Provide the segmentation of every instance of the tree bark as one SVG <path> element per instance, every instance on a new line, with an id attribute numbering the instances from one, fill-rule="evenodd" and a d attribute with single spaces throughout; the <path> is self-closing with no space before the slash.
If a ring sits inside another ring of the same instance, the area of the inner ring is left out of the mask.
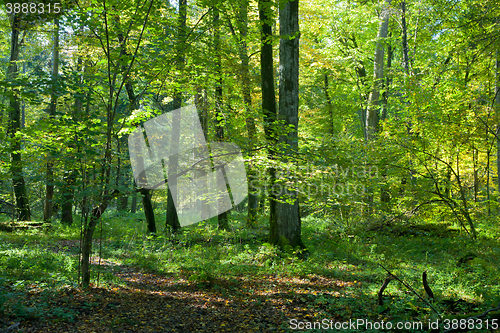
<path id="1" fill-rule="evenodd" d="M 57 18 L 54 21 L 55 28 L 54 35 L 52 70 L 52 86 L 51 99 L 49 107 L 49 119 L 54 119 L 57 107 L 57 97 L 56 93 L 58 77 L 59 63 L 59 22 Z M 54 181 L 54 173 L 53 169 L 54 165 L 54 160 L 51 152 L 49 152 L 48 157 L 46 175 L 46 193 L 43 213 L 45 222 L 50 222 L 52 218 L 53 210 Z"/>
<path id="2" fill-rule="evenodd" d="M 386 6 L 382 9 L 381 20 L 379 27 L 374 57 L 374 80 L 373 87 L 368 100 L 366 115 L 366 140 L 371 141 L 375 136 L 378 130 L 379 122 L 380 91 L 383 84 L 384 70 L 384 46 L 383 41 L 387 36 L 388 32 L 389 14 L 389 10 L 390 0 L 387 0 Z"/>
<path id="3" fill-rule="evenodd" d="M 216 130 L 216 141 L 220 142 L 224 141 L 224 129 L 225 125 L 223 109 L 223 86 L 221 43 L 220 32 L 220 15 L 219 8 L 215 4 L 214 11 L 214 25 L 215 29 L 214 38 L 214 44 L 215 60 L 216 72 L 215 97 Z M 218 228 L 222 230 L 229 230 L 228 219 L 228 212 L 224 211 L 218 215 Z"/>
<path id="4" fill-rule="evenodd" d="M 247 226 L 251 227 L 255 225 L 258 206 L 258 190 L 254 183 L 256 173 L 253 169 L 252 164 L 253 150 L 255 145 L 254 143 L 256 132 L 256 127 L 252 107 L 251 86 L 249 66 L 250 66 L 247 41 L 248 31 L 248 0 L 243 0 L 239 10 L 237 19 L 239 34 L 233 29 L 230 18 L 229 20 L 230 28 L 233 35 L 236 39 L 239 47 L 239 56 L 241 64 L 240 75 L 242 86 L 243 100 L 247 116 L 246 121 L 246 126 L 248 137 L 249 162 L 247 165 L 248 191 L 247 218 Z"/>
<path id="5" fill-rule="evenodd" d="M 21 139 L 17 136 L 16 138 L 16 133 L 21 130 L 21 120 L 20 99 L 18 90 L 14 88 L 9 95 L 9 126 L 8 131 L 11 142 L 11 166 L 10 170 L 12 175 L 12 180 L 16 202 L 16 207 L 18 211 L 18 219 L 22 221 L 27 221 L 31 220 L 29 202 L 23 172 L 23 165 L 21 151 Z M 7 76 L 8 80 L 13 80 L 17 78 L 18 72 L 17 62 L 19 58 L 19 37 L 21 18 L 19 15 L 15 14 L 12 19 L 11 24 L 12 31 L 11 34 L 11 50 L 9 66 L 7 72 Z"/>
<path id="6" fill-rule="evenodd" d="M 154 211 L 151 200 L 152 196 L 151 190 L 143 188 L 139 191 L 141 195 L 146 222 L 149 233 L 156 233 L 156 227 Z M 129 106 L 131 111 L 139 108 L 137 97 L 135 94 L 133 85 L 129 78 L 126 79 L 125 87 L 129 101 Z M 125 40 L 123 34 L 119 33 L 118 38 L 121 45 L 120 57 L 129 56 L 126 49 Z M 126 71 L 126 67 L 124 63 L 121 69 L 125 76 Z"/>
<path id="7" fill-rule="evenodd" d="M 208 142 L 208 103 L 207 90 L 205 89 L 198 88 L 197 93 L 195 96 L 195 102 L 203 132 L 205 140 L 205 142 Z M 209 198 L 204 197 L 200 198 L 201 202 L 201 216 L 202 220 L 206 220 L 211 214 L 210 209 Z M 201 185 L 208 189 L 208 184 L 206 178 L 207 172 L 201 169 L 196 176 L 200 179 L 205 179 L 205 183 Z"/>
<path id="8" fill-rule="evenodd" d="M 299 25 L 299 0 L 288 1 L 284 6 L 281 6 L 279 11 L 280 29 L 280 68 L 279 93 L 279 111 L 280 119 L 284 120 L 285 126 L 291 130 L 287 135 L 280 138 L 280 142 L 285 143 L 285 159 L 290 159 L 294 164 L 293 160 L 298 152 L 298 118 L 299 96 L 299 40 L 300 36 Z M 283 184 L 283 188 L 285 192 L 281 199 L 276 205 L 276 218 L 277 233 L 271 242 L 284 248 L 288 245 L 295 249 L 306 249 L 301 238 L 301 221 L 299 209 L 299 200 L 296 185 L 293 181 L 287 180 L 292 183 Z"/>
<path id="9" fill-rule="evenodd" d="M 407 75 L 409 74 L 409 55 L 408 46 L 407 35 L 406 14 L 406 5 L 405 0 L 401 1 L 402 18 L 401 16 L 402 28 L 402 38 L 403 60 L 403 66 Z"/>
<path id="10" fill-rule="evenodd" d="M 325 96 L 327 104 L 327 110 L 329 118 L 329 124 L 328 129 L 330 133 L 330 134 L 334 135 L 335 134 L 334 119 L 333 107 L 331 97 L 329 91 L 329 80 L 328 73 L 325 69 L 324 78 L 324 84 Z"/>
<path id="11" fill-rule="evenodd" d="M 274 133 L 274 123 L 276 119 L 277 113 L 274 78 L 272 35 L 272 25 L 274 21 L 272 11 L 272 2 L 269 0 L 259 0 L 259 17 L 262 26 L 261 35 L 261 50 L 260 54 L 261 68 L 261 79 L 262 107 L 264 118 L 264 131 L 268 147 L 268 158 L 274 161 L 276 154 L 276 139 Z M 269 192 L 269 210 L 270 240 L 278 238 L 278 232 L 276 222 L 276 197 L 271 189 Z M 276 178 L 276 170 L 272 165 L 268 170 L 270 178 L 268 188 L 272 189 Z M 265 198 L 261 198 L 261 203 L 265 202 Z"/>
<path id="12" fill-rule="evenodd" d="M 167 196 L 167 206 L 166 225 L 171 227 L 173 231 L 178 231 L 181 227 L 178 217 L 177 211 L 175 206 L 174 197 L 178 197 L 176 190 L 172 191 L 171 187 L 176 186 L 176 179 L 170 178 L 170 175 L 175 175 L 177 172 L 177 158 L 173 156 L 169 158 L 168 177 L 169 177 L 168 184 L 169 184 Z M 179 73 L 183 72 L 185 63 L 184 50 L 186 34 L 187 18 L 187 0 L 179 0 L 178 27 L 177 27 L 176 56 L 176 66 Z M 173 107 L 174 110 L 179 109 L 182 105 L 182 92 L 177 89 L 174 94 Z M 179 138 L 180 137 L 172 135 L 172 144 L 178 146 Z M 178 77 L 178 84 L 182 85 L 181 79 Z"/>

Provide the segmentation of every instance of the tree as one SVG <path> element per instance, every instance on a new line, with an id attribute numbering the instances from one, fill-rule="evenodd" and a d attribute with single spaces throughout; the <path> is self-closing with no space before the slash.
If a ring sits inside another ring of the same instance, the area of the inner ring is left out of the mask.
<path id="1" fill-rule="evenodd" d="M 103 213 L 104 213 L 113 197 L 120 193 L 116 189 L 112 190 L 111 178 L 112 160 L 112 147 L 114 127 L 114 119 L 118 105 L 117 100 L 124 85 L 128 80 L 128 76 L 136 58 L 149 17 L 153 4 L 152 0 L 142 8 L 146 10 L 142 26 L 139 30 L 138 37 L 135 50 L 124 74 L 121 81 L 118 81 L 117 74 L 122 71 L 121 64 L 115 65 L 111 57 L 110 36 L 108 26 L 108 21 L 109 17 L 107 11 L 106 0 L 103 3 L 103 19 L 105 23 L 104 29 L 104 39 L 97 32 L 95 33 L 106 55 L 108 90 L 105 102 L 106 110 L 105 145 L 103 152 L 103 166 L 101 170 L 98 187 L 99 191 L 98 204 L 92 209 L 88 223 L 84 226 L 81 263 L 81 268 L 82 284 L 84 288 L 88 288 L 90 284 L 90 256 L 92 248 L 92 238 L 97 224 Z M 130 26 L 132 26 L 140 16 L 133 16 Z M 139 0 L 136 7 L 139 8 L 140 2 Z"/>
<path id="2" fill-rule="evenodd" d="M 300 36 L 299 25 L 299 0 L 293 0 L 288 2 L 280 8 L 279 12 L 280 26 L 280 58 L 279 103 L 279 114 L 284 123 L 291 130 L 285 135 L 280 137 L 280 141 L 286 145 L 284 157 L 288 163 L 293 163 L 294 159 L 298 152 L 298 119 L 299 97 L 299 40 Z M 285 193 L 277 203 L 276 208 L 276 226 L 274 232 L 271 236 L 272 242 L 283 247 L 288 245 L 294 248 L 306 249 L 301 238 L 301 223 L 298 194 L 294 180 L 289 180 L 283 187 Z"/>
<path id="3" fill-rule="evenodd" d="M 214 43 L 215 65 L 216 76 L 215 91 L 215 103 L 216 125 L 216 140 L 220 142 L 224 141 L 225 116 L 223 111 L 224 107 L 223 102 L 223 84 L 222 61 L 221 39 L 220 30 L 220 8 L 219 10 L 220 3 L 214 4 L 214 12 L 213 16 L 214 24 Z M 223 211 L 218 216 L 218 228 L 224 230 L 229 229 L 228 220 L 228 211 Z"/>
<path id="4" fill-rule="evenodd" d="M 377 36 L 377 39 L 374 57 L 374 80 L 373 87 L 368 99 L 366 111 L 366 125 L 365 123 L 366 131 L 366 138 L 368 141 L 373 140 L 378 129 L 379 123 L 379 114 L 380 92 L 383 84 L 384 70 L 384 51 L 385 47 L 383 43 L 383 39 L 387 38 L 390 12 L 389 10 L 390 0 L 387 0 L 387 3 L 382 10 L 380 20 L 380 24 Z"/>
<path id="5" fill-rule="evenodd" d="M 59 20 L 56 18 L 54 21 L 55 30 L 54 31 L 53 59 L 52 60 L 52 87 L 51 98 L 48 112 L 50 119 L 54 119 L 56 114 L 57 104 L 57 90 L 59 71 Z M 46 192 L 44 206 L 44 221 L 49 222 L 51 221 L 53 211 L 54 182 L 54 160 L 50 151 L 48 157 L 46 175 Z"/>
<path id="6" fill-rule="evenodd" d="M 262 26 L 261 35 L 261 50 L 260 54 L 261 72 L 261 83 L 262 107 L 264 118 L 264 130 L 266 139 L 268 146 L 268 158 L 273 161 L 277 155 L 276 146 L 276 137 L 274 133 L 274 124 L 276 120 L 276 101 L 274 79 L 272 32 L 273 17 L 272 14 L 272 2 L 269 0 L 259 0 L 259 18 Z M 269 193 L 269 209 L 270 241 L 277 237 L 276 206 L 276 197 L 272 190 Z M 270 178 L 268 186 L 272 189 L 276 178 L 276 169 L 272 164 L 268 170 Z"/>
<path id="7" fill-rule="evenodd" d="M 255 148 L 256 132 L 256 126 L 252 106 L 250 71 L 250 58 L 248 52 L 248 44 L 247 40 L 248 36 L 248 0 L 243 0 L 239 6 L 237 13 L 236 24 L 238 31 L 234 29 L 230 18 L 228 19 L 230 30 L 238 45 L 238 52 L 241 67 L 240 72 L 240 78 L 242 86 L 243 101 L 247 118 L 245 119 L 249 145 L 248 146 L 251 161 L 253 154 L 252 150 Z M 258 200 L 257 189 L 253 181 L 256 173 L 250 161 L 247 166 L 248 186 L 247 226 L 253 226 L 256 222 Z"/>
<path id="8" fill-rule="evenodd" d="M 29 204 L 25 181 L 23 174 L 23 167 L 21 139 L 19 135 L 21 128 L 21 115 L 19 89 L 15 86 L 19 84 L 16 80 L 18 75 L 18 69 L 17 62 L 19 59 L 19 37 L 21 21 L 22 18 L 20 14 L 13 14 L 11 21 L 11 46 L 9 66 L 7 72 L 7 78 L 11 83 L 13 88 L 9 95 L 9 125 L 8 130 L 11 142 L 11 164 L 10 171 L 11 171 L 17 209 L 19 214 L 18 219 L 29 221 L 31 217 Z"/>
<path id="9" fill-rule="evenodd" d="M 177 173 L 178 161 L 177 156 L 172 156 L 169 160 L 168 174 L 169 182 L 167 197 L 166 225 L 171 227 L 174 232 L 181 228 L 176 208 L 174 203 L 174 199 L 177 195 L 176 188 L 177 181 L 174 175 Z M 180 0 L 179 5 L 177 30 L 176 49 L 176 65 L 178 73 L 183 73 L 185 63 L 184 50 L 186 43 L 187 13 L 187 0 Z M 179 88 L 175 88 L 173 103 L 173 109 L 176 110 L 182 106 L 182 93 Z M 178 147 L 180 131 L 172 131 L 172 144 L 174 147 Z M 178 86 L 182 86 L 183 82 L 179 74 L 176 78 Z"/>

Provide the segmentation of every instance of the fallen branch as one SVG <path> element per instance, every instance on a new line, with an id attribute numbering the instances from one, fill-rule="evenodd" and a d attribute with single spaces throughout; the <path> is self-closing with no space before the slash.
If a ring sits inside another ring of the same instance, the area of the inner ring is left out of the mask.
<path id="1" fill-rule="evenodd" d="M 442 319 L 442 315 L 425 299 L 421 296 L 409 285 L 393 274 L 387 269 L 382 265 L 379 262 L 378 265 L 384 269 L 388 274 L 401 283 L 407 288 L 421 300 L 425 303 L 438 315 L 440 319 Z"/>
<path id="2" fill-rule="evenodd" d="M 390 275 L 388 275 L 383 282 L 383 283 L 378 293 L 378 305 L 383 305 L 383 293 L 386 288 L 390 282 L 390 281 L 394 280 L 394 277 Z"/>
<path id="3" fill-rule="evenodd" d="M 426 292 L 429 297 L 429 298 L 434 299 L 434 295 L 431 289 L 428 284 L 427 279 L 427 273 L 425 270 L 422 275 L 422 280 L 425 292 Z"/>

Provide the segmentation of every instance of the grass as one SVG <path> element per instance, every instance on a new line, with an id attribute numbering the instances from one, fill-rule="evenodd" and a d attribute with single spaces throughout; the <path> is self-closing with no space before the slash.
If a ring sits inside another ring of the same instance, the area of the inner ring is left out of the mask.
<path id="1" fill-rule="evenodd" d="M 141 214 L 122 214 L 109 210 L 102 219 L 102 234 L 99 226 L 94 244 L 94 257 L 100 254 L 102 267 L 94 267 L 94 272 L 99 272 L 99 285 L 109 289 L 125 284 L 114 273 L 125 267 L 156 274 L 184 278 L 202 289 L 218 279 L 257 279 L 269 276 L 304 279 L 312 284 L 322 278 L 334 279 L 338 285 L 319 292 L 297 291 L 306 307 L 312 308 L 325 316 L 343 318 L 370 318 L 374 320 L 428 320 L 437 318 L 432 309 L 399 282 L 391 282 L 385 292 L 387 296 L 383 306 L 377 306 L 377 292 L 387 274 L 382 265 L 414 288 L 420 295 L 424 295 L 421 276 L 427 270 L 429 284 L 437 298 L 433 306 L 443 314 L 463 314 L 480 311 L 496 306 L 500 300 L 499 270 L 500 254 L 500 237 L 493 220 L 482 220 L 478 227 L 480 236 L 477 241 L 472 241 L 455 226 L 422 219 L 417 222 L 373 227 L 361 222 L 347 227 L 327 219 L 309 216 L 303 219 L 303 239 L 310 253 L 309 258 L 302 260 L 290 251 L 284 253 L 266 242 L 268 230 L 265 219 L 261 219 L 256 227 L 249 229 L 244 224 L 245 216 L 236 212 L 231 213 L 231 231 L 217 231 L 215 219 L 186 227 L 178 235 L 163 231 L 155 236 L 147 236 Z M 79 238 L 79 222 L 69 227 L 54 223 L 51 229 L 21 231 L 10 233 L 0 231 L 0 314 L 25 318 L 42 318 L 47 311 L 60 320 L 71 321 L 71 313 L 53 307 L 47 302 L 35 307 L 14 301 L 34 290 L 43 292 L 77 286 Z M 459 266 L 459 260 L 471 253 L 476 257 Z"/>

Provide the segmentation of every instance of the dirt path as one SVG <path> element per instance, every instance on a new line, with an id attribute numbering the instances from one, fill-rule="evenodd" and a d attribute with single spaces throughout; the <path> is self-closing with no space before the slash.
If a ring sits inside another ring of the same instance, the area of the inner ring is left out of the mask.
<path id="1" fill-rule="evenodd" d="M 141 272 L 131 267 L 121 266 L 117 269 L 118 264 L 108 260 L 101 260 L 102 266 L 114 267 L 115 276 L 125 282 L 125 286 L 108 289 L 95 287 L 87 291 L 74 289 L 54 294 L 50 302 L 52 308 L 58 308 L 73 314 L 73 322 L 48 320 L 44 321 L 22 321 L 17 332 L 177 332 L 287 332 L 290 319 L 313 321 L 325 318 L 324 312 L 320 314 L 320 306 L 314 303 L 314 296 L 321 294 L 331 297 L 338 297 L 338 291 L 349 284 L 341 281 L 317 277 L 307 279 L 283 278 L 272 276 L 256 279 L 242 277 L 225 279 L 216 278 L 205 282 L 192 282 L 183 274 L 174 277 Z M 34 293 L 33 298 L 39 297 Z"/>

